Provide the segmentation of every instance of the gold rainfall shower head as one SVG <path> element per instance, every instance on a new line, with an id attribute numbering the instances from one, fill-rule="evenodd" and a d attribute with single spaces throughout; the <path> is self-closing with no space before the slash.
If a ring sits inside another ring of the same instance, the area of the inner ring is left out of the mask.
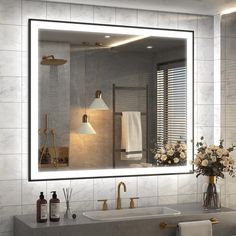
<path id="1" fill-rule="evenodd" d="M 62 65 L 66 63 L 68 61 L 64 59 L 57 59 L 52 55 L 48 55 L 50 56 L 46 56 L 42 57 L 41 65 Z"/>

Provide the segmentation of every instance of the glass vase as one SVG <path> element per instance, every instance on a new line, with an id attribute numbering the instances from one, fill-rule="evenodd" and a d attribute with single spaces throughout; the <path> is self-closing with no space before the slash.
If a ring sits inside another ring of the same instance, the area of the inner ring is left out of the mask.
<path id="1" fill-rule="evenodd" d="M 70 207 L 70 202 L 68 201 L 66 201 L 66 211 L 64 215 L 64 219 L 72 219 L 72 215 Z"/>
<path id="2" fill-rule="evenodd" d="M 209 182 L 203 184 L 203 206 L 204 210 L 207 210 L 216 209 L 216 210 L 221 208 L 220 186 L 217 182 L 216 176 L 209 176 Z"/>

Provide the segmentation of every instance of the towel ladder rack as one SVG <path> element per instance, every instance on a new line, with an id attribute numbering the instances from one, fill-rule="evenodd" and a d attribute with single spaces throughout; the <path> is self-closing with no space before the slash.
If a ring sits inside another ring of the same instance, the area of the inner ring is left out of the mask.
<path id="1" fill-rule="evenodd" d="M 149 128 L 149 110 L 148 112 L 149 104 L 148 100 L 149 96 L 148 85 L 144 86 L 131 87 L 127 86 L 116 86 L 114 83 L 113 85 L 113 168 L 117 167 L 116 166 L 116 153 L 118 152 L 122 152 L 126 151 L 124 149 L 120 149 L 116 147 L 116 131 L 115 133 L 116 127 L 116 116 L 122 116 L 122 112 L 118 111 L 116 111 L 116 92 L 119 91 L 124 90 L 128 92 L 137 91 L 144 91 L 146 96 L 146 110 L 142 112 L 141 111 L 141 115 L 146 117 L 146 144 L 144 148 L 143 146 L 143 152 L 146 152 L 146 161 L 148 164 L 149 160 L 149 149 L 148 151 L 149 145 L 149 132 L 148 134 Z"/>
<path id="2" fill-rule="evenodd" d="M 159 225 L 160 228 L 163 229 L 171 228 L 175 228 L 179 225 L 175 224 L 169 224 L 165 222 L 161 222 Z M 212 225 L 219 224 L 220 223 L 218 219 L 214 218 L 210 218 L 209 220 L 211 221 Z"/>

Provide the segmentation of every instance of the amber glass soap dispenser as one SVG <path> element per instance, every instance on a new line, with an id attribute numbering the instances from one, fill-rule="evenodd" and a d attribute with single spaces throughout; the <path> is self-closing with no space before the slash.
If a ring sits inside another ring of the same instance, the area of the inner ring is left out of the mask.
<path id="1" fill-rule="evenodd" d="M 42 223 L 47 222 L 47 200 L 45 199 L 44 198 L 43 192 L 41 192 L 38 200 L 37 201 L 37 222 Z"/>
<path id="2" fill-rule="evenodd" d="M 53 193 L 52 196 L 52 198 L 50 200 L 49 215 L 50 213 L 50 221 L 54 222 L 58 222 L 60 219 L 60 201 L 57 197 L 56 191 L 52 191 L 51 193 Z"/>

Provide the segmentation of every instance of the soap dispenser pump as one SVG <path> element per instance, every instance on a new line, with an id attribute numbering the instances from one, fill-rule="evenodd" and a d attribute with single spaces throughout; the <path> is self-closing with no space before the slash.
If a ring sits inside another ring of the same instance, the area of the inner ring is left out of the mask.
<path id="1" fill-rule="evenodd" d="M 42 223 L 47 222 L 47 216 L 48 218 L 47 211 L 47 200 L 45 199 L 44 198 L 43 192 L 40 192 L 40 195 L 36 205 L 37 205 L 37 222 Z"/>
<path id="2" fill-rule="evenodd" d="M 57 197 L 56 191 L 52 191 L 51 193 L 53 193 L 52 196 L 52 198 L 50 200 L 50 208 L 49 212 L 50 216 L 50 221 L 54 222 L 58 222 L 60 219 L 60 201 Z"/>

